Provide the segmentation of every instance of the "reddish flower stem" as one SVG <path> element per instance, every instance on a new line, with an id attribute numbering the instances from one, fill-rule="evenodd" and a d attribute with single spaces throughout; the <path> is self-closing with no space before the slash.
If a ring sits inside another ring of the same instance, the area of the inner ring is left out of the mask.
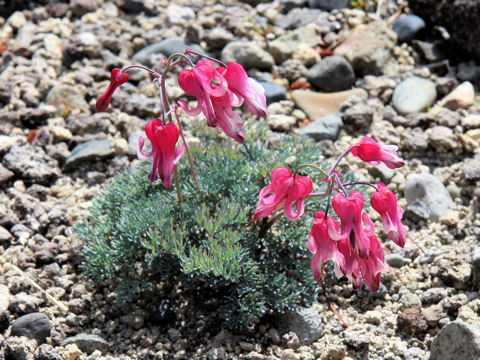
<path id="1" fill-rule="evenodd" d="M 328 304 L 330 309 L 334 313 L 345 328 L 348 328 L 348 324 L 343 318 L 339 312 L 336 309 L 333 303 L 329 298 L 329 294 L 323 277 L 322 274 L 319 279 L 318 282 L 321 286 L 326 298 Z"/>

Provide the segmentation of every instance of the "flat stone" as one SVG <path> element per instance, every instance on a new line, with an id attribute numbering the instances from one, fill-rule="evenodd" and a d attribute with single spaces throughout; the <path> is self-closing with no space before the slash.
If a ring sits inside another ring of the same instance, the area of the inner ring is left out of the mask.
<path id="1" fill-rule="evenodd" d="M 308 0 L 308 6 L 311 8 L 317 8 L 330 11 L 330 10 L 337 9 L 348 8 L 350 4 L 350 0 Z"/>
<path id="2" fill-rule="evenodd" d="M 297 119 L 293 116 L 282 114 L 271 114 L 266 118 L 267 123 L 272 130 L 279 131 L 283 131 L 287 132 L 292 130 L 295 125 L 297 121 Z"/>
<path id="3" fill-rule="evenodd" d="M 400 268 L 405 264 L 405 260 L 403 256 L 399 254 L 389 254 L 385 255 L 385 262 L 390 266 L 396 268 Z"/>
<path id="4" fill-rule="evenodd" d="M 355 70 L 357 74 L 361 76 L 369 74 L 378 75 L 382 74 L 384 68 L 392 58 L 392 50 L 396 43 L 396 34 L 389 28 L 385 22 L 381 20 L 377 20 L 367 25 L 362 24 L 357 26 L 345 37 L 345 41 L 334 50 L 334 54 L 343 56 L 348 60 Z"/>
<path id="5" fill-rule="evenodd" d="M 88 112 L 89 106 L 85 100 L 84 95 L 79 89 L 78 87 L 66 84 L 62 84 L 54 86 L 50 89 L 48 93 L 45 102 L 49 105 L 53 105 L 56 109 L 56 114 L 63 116 L 68 115 L 72 110 L 77 109 L 83 111 Z"/>
<path id="6" fill-rule="evenodd" d="M 317 340 L 321 337 L 323 328 L 322 319 L 316 310 L 312 308 L 305 308 L 299 307 L 294 310 L 287 310 L 284 314 L 280 314 L 277 318 L 277 327 L 281 333 L 293 332 L 297 335 L 301 345 L 310 344 Z"/>
<path id="7" fill-rule="evenodd" d="M 327 139 L 330 140 L 334 140 L 337 138 L 340 131 L 343 126 L 343 122 L 341 117 L 337 114 L 333 114 L 320 118 L 315 120 L 315 121 L 304 127 L 300 131 L 301 135 L 313 138 L 315 141 L 319 141 Z"/>
<path id="8" fill-rule="evenodd" d="M 438 220 L 441 216 L 447 212 L 452 205 L 452 200 L 448 191 L 441 181 L 433 175 L 429 173 L 421 173 L 408 180 L 406 184 L 405 194 L 407 201 L 407 213 L 410 212 L 421 218 L 426 219 Z"/>
<path id="9" fill-rule="evenodd" d="M 286 95 L 287 95 L 286 91 L 284 87 L 280 85 L 264 81 L 259 81 L 259 83 L 264 89 L 267 102 L 267 106 L 275 102 L 278 102 L 286 99 Z"/>
<path id="10" fill-rule="evenodd" d="M 328 115 L 340 113 L 340 105 L 349 98 L 354 95 L 359 95 L 365 98 L 368 96 L 366 90 L 358 88 L 334 93 L 323 93 L 306 90 L 295 90 L 291 92 L 292 98 L 298 107 L 304 111 L 310 119 L 317 119 Z"/>
<path id="11" fill-rule="evenodd" d="M 81 333 L 71 337 L 66 338 L 62 343 L 63 346 L 68 346 L 66 345 L 74 344 L 78 346 L 84 353 L 90 354 L 96 350 L 100 350 L 103 354 L 107 352 L 109 347 L 109 343 L 102 338 L 96 335 L 92 334 Z"/>
<path id="12" fill-rule="evenodd" d="M 427 79 L 414 76 L 403 81 L 395 88 L 392 99 L 393 104 L 399 113 L 404 114 L 416 113 L 424 110 L 435 102 L 437 95 L 435 83 Z"/>
<path id="13" fill-rule="evenodd" d="M 80 162 L 93 159 L 98 158 L 106 157 L 114 155 L 115 149 L 111 145 L 110 139 L 98 139 L 96 140 L 91 140 L 80 144 L 75 147 L 72 151 L 70 155 L 65 162 L 65 168 L 70 169 Z"/>
<path id="14" fill-rule="evenodd" d="M 175 53 L 184 53 L 188 45 L 195 51 L 203 53 L 204 51 L 199 45 L 195 44 L 187 44 L 182 37 L 170 37 L 159 42 L 153 43 L 148 45 L 140 50 L 134 54 L 133 59 L 136 63 L 137 62 L 144 64 L 150 64 L 150 57 L 153 55 L 163 55 L 168 58 L 170 56 Z"/>
<path id="15" fill-rule="evenodd" d="M 439 102 L 439 106 L 447 108 L 451 110 L 466 109 L 474 103 L 475 95 L 475 91 L 473 86 L 471 82 L 467 81 L 461 84 Z"/>
<path id="16" fill-rule="evenodd" d="M 458 359 L 472 360 L 480 358 L 480 330 L 473 326 L 460 320 L 456 320 L 445 325 L 433 340 L 430 350 L 430 359 L 433 360 L 460 360 Z"/>
<path id="17" fill-rule="evenodd" d="M 50 321 L 48 317 L 44 314 L 39 312 L 35 312 L 19 317 L 13 322 L 10 335 L 13 336 L 25 336 L 31 339 L 35 339 L 39 344 L 45 342 L 46 338 L 50 336 L 52 326 Z"/>

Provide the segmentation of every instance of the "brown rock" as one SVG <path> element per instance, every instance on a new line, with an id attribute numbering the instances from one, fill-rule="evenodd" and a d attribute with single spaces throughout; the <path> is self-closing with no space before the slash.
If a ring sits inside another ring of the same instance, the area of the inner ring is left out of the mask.
<path id="1" fill-rule="evenodd" d="M 398 331 L 407 334 L 411 334 L 411 335 L 423 333 L 428 329 L 428 325 L 419 307 L 414 306 L 406 309 L 398 316 L 397 321 L 397 325 Z"/>
<path id="2" fill-rule="evenodd" d="M 440 106 L 447 108 L 451 110 L 463 109 L 467 108 L 473 104 L 475 96 L 475 92 L 472 83 L 466 81 L 461 84 L 439 102 Z"/>
<path id="3" fill-rule="evenodd" d="M 291 94 L 292 98 L 298 107 L 302 109 L 311 119 L 317 119 L 327 115 L 339 113 L 341 104 L 353 95 L 359 95 L 367 98 L 367 92 L 362 89 L 352 89 L 350 90 L 332 93 L 322 93 L 305 90 L 294 90 Z"/>

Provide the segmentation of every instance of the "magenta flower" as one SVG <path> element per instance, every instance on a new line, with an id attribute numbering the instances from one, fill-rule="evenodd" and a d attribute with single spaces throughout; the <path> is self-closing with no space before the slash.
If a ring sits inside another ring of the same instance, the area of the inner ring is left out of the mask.
<path id="1" fill-rule="evenodd" d="M 211 102 L 215 110 L 217 125 L 229 136 L 238 142 L 243 143 L 245 139 L 243 128 L 242 120 L 240 116 L 232 109 L 232 94 L 229 92 L 219 97 L 211 97 Z"/>
<path id="2" fill-rule="evenodd" d="M 316 213 L 315 218 L 308 240 L 308 246 L 310 251 L 315 254 L 311 261 L 311 269 L 315 280 L 319 279 L 323 271 L 324 264 L 329 260 L 333 261 L 336 268 L 345 268 L 345 257 L 338 249 L 338 242 L 342 237 L 339 233 L 339 225 L 336 220 L 329 216 L 325 216 L 325 214 L 321 209 Z"/>
<path id="3" fill-rule="evenodd" d="M 227 91 L 227 84 L 224 78 L 216 71 L 213 63 L 208 60 L 202 60 L 191 70 L 186 69 L 180 72 L 178 79 L 179 86 L 187 93 L 197 98 L 198 103 L 196 109 L 190 109 L 184 100 L 178 100 L 179 105 L 190 115 L 196 115 L 202 112 L 206 116 L 208 126 L 215 127 L 217 126 L 217 119 L 216 112 L 211 100 L 211 96 L 223 96 Z M 213 80 L 219 84 L 217 85 L 212 85 Z"/>
<path id="4" fill-rule="evenodd" d="M 271 174 L 271 183 L 265 187 L 260 191 L 259 200 L 254 216 L 255 220 L 271 215 L 274 211 L 283 207 L 286 216 L 292 220 L 298 219 L 304 212 L 304 200 L 311 192 L 313 188 L 312 180 L 305 176 L 293 176 L 290 170 L 284 167 L 276 167 Z M 295 201 L 297 212 L 293 211 L 293 204 Z"/>
<path id="5" fill-rule="evenodd" d="M 366 212 L 363 212 L 364 199 L 361 193 L 357 191 L 352 191 L 348 197 L 338 192 L 333 196 L 332 205 L 334 209 L 341 221 L 341 235 L 350 239 L 355 250 L 361 258 L 367 259 L 370 251 L 370 242 L 369 237 L 373 235 L 375 230 L 374 225 Z"/>
<path id="6" fill-rule="evenodd" d="M 228 89 L 237 95 L 240 99 L 244 99 L 247 108 L 251 113 L 266 117 L 267 113 L 266 97 L 264 93 L 264 88 L 255 80 L 247 75 L 246 71 L 244 69 L 239 63 L 232 62 L 227 65 L 227 68 L 218 68 L 219 73 L 223 75 L 228 84 Z"/>
<path id="7" fill-rule="evenodd" d="M 359 143 L 352 146 L 350 152 L 364 161 L 369 163 L 372 165 L 377 165 L 381 162 L 385 163 L 386 166 L 392 169 L 400 167 L 406 164 L 399 156 L 396 151 L 399 148 L 395 145 L 390 145 L 380 144 L 370 137 L 364 136 Z"/>
<path id="8" fill-rule="evenodd" d="M 112 70 L 111 77 L 111 81 L 107 89 L 98 99 L 96 103 L 96 107 L 98 111 L 105 111 L 108 107 L 112 98 L 113 94 L 118 87 L 128 81 L 129 77 L 128 73 L 123 73 L 120 69 L 116 68 Z"/>
<path id="9" fill-rule="evenodd" d="M 179 134 L 179 130 L 176 125 L 172 123 L 164 124 L 162 120 L 156 119 L 148 122 L 145 127 L 146 134 L 152 145 L 152 152 L 148 155 L 144 155 L 142 151 L 144 144 L 144 140 L 142 136 L 139 137 L 139 145 L 137 153 L 140 159 L 148 159 L 153 157 L 152 167 L 148 177 L 151 182 L 155 181 L 160 177 L 165 188 L 169 188 L 171 184 L 171 179 L 174 168 L 184 150 L 184 145 L 175 150 L 175 146 L 178 140 Z"/>
<path id="10" fill-rule="evenodd" d="M 383 230 L 389 239 L 393 240 L 397 245 L 403 248 L 406 242 L 406 238 L 408 234 L 406 226 L 401 221 L 403 214 L 402 208 L 398 205 L 396 197 L 392 191 L 387 186 L 380 182 L 377 186 L 379 190 L 372 195 L 371 202 L 372 207 L 382 216 Z"/>

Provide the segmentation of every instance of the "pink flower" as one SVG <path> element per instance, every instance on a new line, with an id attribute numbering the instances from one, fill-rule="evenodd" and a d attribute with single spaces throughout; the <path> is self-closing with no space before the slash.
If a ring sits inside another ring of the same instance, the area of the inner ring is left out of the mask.
<path id="1" fill-rule="evenodd" d="M 229 136 L 238 142 L 243 143 L 245 139 L 241 117 L 233 110 L 231 105 L 232 103 L 232 94 L 229 92 L 219 97 L 211 97 L 211 101 L 213 106 L 215 110 L 217 125 Z"/>
<path id="2" fill-rule="evenodd" d="M 211 96 L 223 96 L 227 91 L 227 84 L 224 78 L 216 71 L 213 63 L 208 60 L 202 60 L 191 70 L 185 69 L 179 74 L 178 81 L 181 88 L 187 93 L 196 97 L 198 102 L 196 109 L 189 109 L 185 101 L 181 100 L 178 101 L 179 105 L 188 113 L 191 115 L 196 115 L 202 112 L 206 116 L 208 126 L 214 127 L 217 126 L 217 119 L 216 112 L 211 100 Z M 218 82 L 218 85 L 212 85 L 212 81 Z"/>
<path id="3" fill-rule="evenodd" d="M 404 247 L 408 233 L 407 232 L 407 228 L 401 221 L 403 214 L 402 208 L 398 205 L 396 197 L 392 191 L 387 186 L 380 182 L 377 186 L 379 190 L 372 195 L 371 202 L 372 207 L 381 215 L 383 224 L 383 230 L 389 239 L 393 240 L 399 247 Z"/>
<path id="4" fill-rule="evenodd" d="M 139 137 L 139 147 L 137 153 L 139 158 L 146 159 L 153 158 L 151 170 L 148 177 L 151 182 L 155 181 L 160 177 L 165 188 L 169 188 L 171 184 L 171 179 L 174 168 L 184 150 L 184 146 L 180 146 L 176 151 L 175 148 L 179 135 L 179 130 L 176 125 L 172 123 L 164 124 L 162 120 L 156 119 L 148 122 L 145 127 L 146 134 L 152 145 L 152 152 L 148 155 L 144 155 L 142 151 L 144 144 L 144 140 L 142 136 Z"/>
<path id="5" fill-rule="evenodd" d="M 364 136 L 360 142 L 356 144 L 351 148 L 350 152 L 364 161 L 369 163 L 373 165 L 377 165 L 381 162 L 384 162 L 386 166 L 392 169 L 400 167 L 406 163 L 399 156 L 396 151 L 399 148 L 395 145 L 390 145 L 380 144 L 376 142 L 372 137 Z"/>
<path id="6" fill-rule="evenodd" d="M 338 249 L 338 241 L 342 238 L 339 232 L 339 225 L 336 220 L 329 216 L 325 216 L 325 213 L 320 209 L 315 216 L 314 225 L 313 223 L 308 241 L 309 250 L 314 254 L 310 264 L 315 280 L 318 280 L 321 276 L 325 262 L 329 260 L 333 261 L 336 267 L 341 268 L 345 268 L 345 259 L 343 254 Z"/>
<path id="7" fill-rule="evenodd" d="M 263 188 L 260 192 L 258 204 L 253 218 L 258 219 L 266 217 L 270 215 L 276 210 L 283 207 L 286 216 L 292 220 L 298 219 L 304 212 L 304 200 L 311 192 L 313 188 L 312 180 L 305 176 L 298 176 L 294 177 L 290 170 L 284 167 L 276 167 L 271 174 L 271 179 L 272 183 Z M 293 211 L 293 204 L 295 201 L 297 212 Z"/>
<path id="8" fill-rule="evenodd" d="M 218 68 L 219 73 L 223 75 L 228 84 L 228 89 L 234 93 L 240 98 L 245 100 L 246 107 L 251 113 L 266 117 L 267 113 L 266 97 L 264 93 L 264 88 L 255 80 L 247 75 L 244 69 L 239 63 L 232 62 L 227 65 L 227 68 Z"/>
<path id="9" fill-rule="evenodd" d="M 332 205 L 334 209 L 341 221 L 341 235 L 350 239 L 352 245 L 361 258 L 367 259 L 370 251 L 370 242 L 369 237 L 374 234 L 375 229 L 373 223 L 366 212 L 363 212 L 364 199 L 361 193 L 357 191 L 352 191 L 348 197 L 338 192 L 333 196 Z"/>
<path id="10" fill-rule="evenodd" d="M 123 73 L 120 69 L 116 68 L 112 70 L 111 77 L 111 81 L 109 86 L 105 92 L 99 97 L 96 103 L 96 107 L 98 111 L 105 111 L 109 105 L 114 92 L 118 87 L 128 81 L 129 77 L 128 73 Z"/>

